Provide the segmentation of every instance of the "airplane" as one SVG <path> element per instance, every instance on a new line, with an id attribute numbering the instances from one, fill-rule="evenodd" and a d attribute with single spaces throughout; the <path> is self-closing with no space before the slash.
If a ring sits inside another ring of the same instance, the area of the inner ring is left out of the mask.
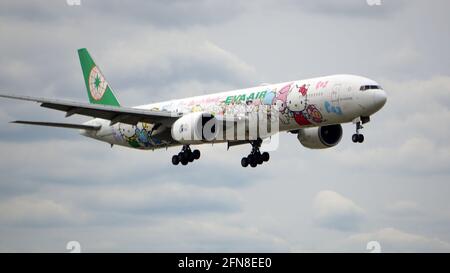
<path id="1" fill-rule="evenodd" d="M 387 94 L 378 83 L 368 78 L 354 75 L 336 75 L 272 84 L 265 84 L 255 87 L 131 107 L 121 105 L 100 69 L 85 48 L 80 48 L 78 52 L 88 96 L 90 103 L 8 94 L 0 94 L 4 98 L 38 102 L 43 107 L 65 112 L 65 118 L 76 114 L 94 118 L 82 124 L 17 120 L 11 123 L 78 129 L 81 135 L 114 145 L 119 145 L 138 149 L 151 150 L 178 146 L 182 147 L 180 152 L 172 156 L 172 163 L 185 165 L 200 158 L 199 149 L 191 150 L 190 145 L 198 145 L 208 143 L 227 143 L 229 147 L 237 145 L 251 144 L 252 149 L 249 155 L 241 159 L 241 167 L 255 167 L 270 160 L 269 152 L 260 152 L 262 141 L 279 132 L 289 132 L 297 135 L 298 140 L 305 148 L 322 149 L 333 147 L 341 141 L 343 132 L 341 124 L 352 122 L 357 127 L 352 137 L 353 143 L 362 143 L 365 136 L 359 132 L 365 123 L 369 122 L 372 115 L 378 111 L 386 104 Z M 250 123 L 255 124 L 255 120 L 270 122 L 277 127 L 269 132 L 257 128 L 256 133 L 250 134 Z M 235 128 L 241 128 L 242 133 L 236 132 Z"/>

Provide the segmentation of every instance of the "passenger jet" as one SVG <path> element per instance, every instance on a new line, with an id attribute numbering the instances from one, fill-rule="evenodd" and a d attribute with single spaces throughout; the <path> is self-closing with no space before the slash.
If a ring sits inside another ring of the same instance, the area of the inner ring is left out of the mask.
<path id="1" fill-rule="evenodd" d="M 279 132 L 288 132 L 296 134 L 300 143 L 307 148 L 316 149 L 330 148 L 338 144 L 342 137 L 342 124 L 352 122 L 357 127 L 351 139 L 355 143 L 362 143 L 365 137 L 360 132 L 362 125 L 370 121 L 370 117 L 385 105 L 387 98 L 386 93 L 378 83 L 370 79 L 354 75 L 336 75 L 272 84 L 266 84 L 255 87 L 131 107 L 122 106 L 99 68 L 93 60 L 85 48 L 77 50 L 79 57 L 89 100 L 89 103 L 0 93 L 0 97 L 37 102 L 40 106 L 65 112 L 67 117 L 77 114 L 94 118 L 82 124 L 17 120 L 12 123 L 79 129 L 82 135 L 114 145 L 119 145 L 139 149 L 158 149 L 182 145 L 181 152 L 172 156 L 172 163 L 185 165 L 201 157 L 199 149 L 191 150 L 190 145 L 197 145 L 207 143 L 227 143 L 228 147 L 236 145 L 250 144 L 252 149 L 249 155 L 241 159 L 241 165 L 255 167 L 269 160 L 269 153 L 260 151 L 262 141 Z M 263 128 L 269 122 L 270 126 Z"/>

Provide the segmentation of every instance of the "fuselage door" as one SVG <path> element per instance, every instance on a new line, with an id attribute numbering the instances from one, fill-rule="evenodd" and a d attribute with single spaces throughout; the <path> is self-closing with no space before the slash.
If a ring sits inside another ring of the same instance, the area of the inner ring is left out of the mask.
<path id="1" fill-rule="evenodd" d="M 338 106 L 339 104 L 339 93 L 341 88 L 341 84 L 335 84 L 332 89 L 331 93 L 331 97 L 330 99 L 333 106 Z"/>

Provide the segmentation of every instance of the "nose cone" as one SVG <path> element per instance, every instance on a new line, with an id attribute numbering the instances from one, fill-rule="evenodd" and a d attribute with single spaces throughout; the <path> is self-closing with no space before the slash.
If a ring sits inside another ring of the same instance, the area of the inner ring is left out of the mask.
<path id="1" fill-rule="evenodd" d="M 380 89 L 378 90 L 373 90 L 372 96 L 373 98 L 373 105 L 376 110 L 378 110 L 382 108 L 385 104 L 387 100 L 387 96 L 385 91 Z"/>

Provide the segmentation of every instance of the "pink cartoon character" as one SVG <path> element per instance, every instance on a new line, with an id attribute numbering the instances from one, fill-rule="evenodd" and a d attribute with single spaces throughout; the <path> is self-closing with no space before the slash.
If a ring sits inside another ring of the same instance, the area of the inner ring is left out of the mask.
<path id="1" fill-rule="evenodd" d="M 284 113 L 286 109 L 287 105 L 286 103 L 288 95 L 292 85 L 292 83 L 291 83 L 281 88 L 277 93 L 275 97 L 274 98 L 273 103 L 272 103 L 277 110 L 282 113 Z"/>

